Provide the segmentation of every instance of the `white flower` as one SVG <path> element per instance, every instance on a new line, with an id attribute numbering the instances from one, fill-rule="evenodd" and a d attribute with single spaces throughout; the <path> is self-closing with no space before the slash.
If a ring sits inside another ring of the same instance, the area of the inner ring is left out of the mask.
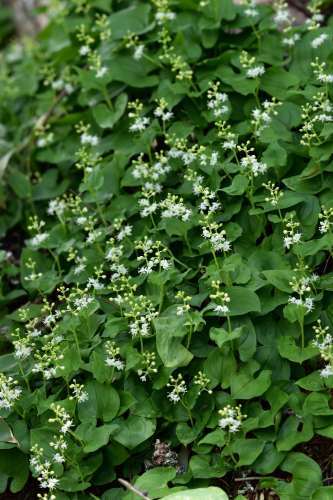
<path id="1" fill-rule="evenodd" d="M 73 425 L 73 421 L 70 419 L 67 420 L 66 419 L 60 429 L 60 431 L 62 434 L 66 434 L 70 429 Z"/>
<path id="2" fill-rule="evenodd" d="M 15 356 L 20 359 L 24 359 L 30 356 L 32 349 L 30 346 L 24 345 L 18 345 L 15 349 Z"/>
<path id="3" fill-rule="evenodd" d="M 218 412 L 222 418 L 219 421 L 219 426 L 223 429 L 227 429 L 231 433 L 236 433 L 240 429 L 243 419 L 247 417 L 241 414 L 241 406 L 233 407 L 228 405 Z"/>
<path id="4" fill-rule="evenodd" d="M 89 144 L 93 146 L 94 146 L 98 145 L 99 141 L 99 139 L 97 136 L 86 133 L 84 133 L 80 136 L 80 140 L 82 144 Z"/>
<path id="5" fill-rule="evenodd" d="M 124 362 L 120 359 L 109 357 L 107 357 L 105 361 L 108 366 L 113 367 L 120 371 L 124 369 Z"/>
<path id="6" fill-rule="evenodd" d="M 134 51 L 133 58 L 136 60 L 140 60 L 142 58 L 144 51 L 144 46 L 145 45 L 141 44 L 137 46 L 136 46 Z"/>
<path id="7" fill-rule="evenodd" d="M 10 377 L 6 377 L 4 374 L 0 373 L 0 408 L 2 408 L 10 410 L 16 400 L 21 396 L 22 390 L 18 385 L 17 381 Z"/>
<path id="8" fill-rule="evenodd" d="M 76 223 L 79 225 L 84 225 L 87 221 L 88 220 L 87 217 L 83 216 L 81 216 L 76 219 Z"/>
<path id="9" fill-rule="evenodd" d="M 244 169 L 246 168 L 250 169 L 255 177 L 266 172 L 267 168 L 267 166 L 265 163 L 258 161 L 255 155 L 247 155 L 241 159 L 241 165 Z"/>
<path id="10" fill-rule="evenodd" d="M 87 55 L 90 51 L 90 50 L 89 46 L 85 45 L 84 45 L 80 47 L 79 53 L 82 57 L 83 56 Z"/>
<path id="11" fill-rule="evenodd" d="M 150 121 L 148 117 L 142 116 L 141 117 L 137 117 L 134 122 L 129 128 L 130 131 L 133 132 L 142 131 L 146 129 L 149 124 Z"/>
<path id="12" fill-rule="evenodd" d="M 51 86 L 53 90 L 58 90 L 62 89 L 64 85 L 64 81 L 62 79 L 58 79 L 58 80 L 53 81 Z"/>
<path id="13" fill-rule="evenodd" d="M 155 18 L 158 24 L 162 24 L 166 21 L 170 21 L 175 19 L 176 18 L 176 14 L 175 13 L 170 11 L 168 12 L 163 12 L 161 11 L 156 13 Z"/>
<path id="14" fill-rule="evenodd" d="M 274 17 L 274 20 L 276 24 L 284 24 L 289 22 L 289 18 L 290 16 L 289 11 L 290 10 L 281 8 L 282 9 L 278 9 Z"/>
<path id="15" fill-rule="evenodd" d="M 49 233 L 44 232 L 46 233 L 41 233 L 34 236 L 34 237 L 27 241 L 31 246 L 38 246 L 42 243 L 49 237 Z"/>
<path id="16" fill-rule="evenodd" d="M 128 225 L 125 225 L 119 232 L 117 236 L 117 239 L 118 241 L 122 241 L 125 237 L 130 236 L 132 233 L 132 226 Z"/>
<path id="17" fill-rule="evenodd" d="M 79 310 L 86 308 L 93 300 L 93 298 L 89 296 L 83 296 L 78 298 L 77 297 L 74 301 L 74 304 L 78 311 Z"/>
<path id="18" fill-rule="evenodd" d="M 289 46 L 290 47 L 294 46 L 296 42 L 300 40 L 300 36 L 298 33 L 294 33 L 288 37 L 284 37 L 282 40 L 283 45 Z"/>
<path id="19" fill-rule="evenodd" d="M 258 10 L 253 7 L 246 8 L 244 12 L 246 16 L 250 17 L 254 17 L 258 16 L 259 13 Z"/>
<path id="20" fill-rule="evenodd" d="M 54 477 L 50 477 L 45 483 L 46 483 L 44 487 L 41 483 L 41 487 L 47 488 L 51 490 L 55 489 L 59 482 L 59 480 L 58 479 Z"/>
<path id="21" fill-rule="evenodd" d="M 257 78 L 257 77 L 262 75 L 265 73 L 265 69 L 263 65 L 260 65 L 249 68 L 246 72 L 246 75 L 250 78 Z"/>
<path id="22" fill-rule="evenodd" d="M 107 71 L 107 67 L 103 66 L 97 70 L 96 74 L 96 78 L 101 78 L 106 75 Z"/>
<path id="23" fill-rule="evenodd" d="M 226 313 L 230 312 L 229 307 L 226 305 L 217 305 L 216 307 L 215 305 L 214 312 L 215 312 L 223 314 L 228 314 Z"/>
<path id="24" fill-rule="evenodd" d="M 320 376 L 323 378 L 328 378 L 328 377 L 333 375 L 333 367 L 330 365 L 326 365 L 325 368 L 320 371 Z"/>
<path id="25" fill-rule="evenodd" d="M 316 49 L 320 47 L 329 37 L 328 34 L 324 33 L 320 35 L 319 36 L 312 40 L 311 44 L 312 48 Z"/>
<path id="26" fill-rule="evenodd" d="M 237 420 L 232 417 L 226 417 L 219 420 L 219 425 L 222 429 L 229 428 L 230 433 L 234 433 L 238 431 L 241 425 L 241 422 Z"/>
<path id="27" fill-rule="evenodd" d="M 57 453 L 53 455 L 53 458 L 56 463 L 61 463 L 65 462 L 65 460 L 64 456 L 59 453 Z"/>
<path id="28" fill-rule="evenodd" d="M 323 83 L 333 83 L 333 74 L 320 74 L 318 77 L 319 81 Z"/>
<path id="29" fill-rule="evenodd" d="M 54 199 L 50 201 L 48 207 L 47 212 L 49 215 L 53 215 L 56 214 L 57 216 L 61 216 L 63 213 L 66 207 L 66 204 L 64 200 Z"/>

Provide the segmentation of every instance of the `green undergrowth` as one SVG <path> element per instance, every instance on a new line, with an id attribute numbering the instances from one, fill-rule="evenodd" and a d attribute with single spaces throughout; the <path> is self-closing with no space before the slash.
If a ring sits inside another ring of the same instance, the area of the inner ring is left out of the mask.
<path id="1" fill-rule="evenodd" d="M 7 43 L 0 56 L 0 264 L 1 278 L 0 301 L 0 491 L 31 492 L 31 498 L 66 500 L 134 500 L 138 499 L 213 500 L 254 498 L 254 490 L 270 492 L 282 500 L 324 500 L 332 498 L 333 376 L 333 21 L 319 10 L 330 2 L 310 2 L 307 22 L 297 26 L 283 1 L 258 6 L 251 0 L 235 6 L 231 0 L 154 0 L 150 1 L 60 0 L 48 2 L 44 9 L 50 24 L 33 40 Z"/>

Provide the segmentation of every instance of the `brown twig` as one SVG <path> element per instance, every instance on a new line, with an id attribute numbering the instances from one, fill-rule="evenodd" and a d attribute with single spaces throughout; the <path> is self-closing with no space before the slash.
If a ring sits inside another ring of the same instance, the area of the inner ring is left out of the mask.
<path id="1" fill-rule="evenodd" d="M 121 478 L 118 478 L 118 482 L 120 482 L 123 486 L 137 495 L 145 500 L 152 500 L 142 492 L 136 488 L 131 484 L 127 481 Z"/>

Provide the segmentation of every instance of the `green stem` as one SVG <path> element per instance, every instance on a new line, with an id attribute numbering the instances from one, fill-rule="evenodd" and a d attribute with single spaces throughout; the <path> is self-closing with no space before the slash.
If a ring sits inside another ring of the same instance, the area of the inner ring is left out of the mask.
<path id="1" fill-rule="evenodd" d="M 186 345 L 187 349 L 189 349 L 191 342 L 191 340 L 193 332 L 193 327 L 191 324 L 189 332 L 187 339 L 187 343 Z"/>
<path id="2" fill-rule="evenodd" d="M 50 249 L 48 249 L 56 264 L 56 266 L 58 270 L 60 276 L 62 276 L 62 269 L 60 264 L 59 257 Z"/>
<path id="3" fill-rule="evenodd" d="M 219 263 L 218 262 L 215 251 L 216 250 L 212 249 L 212 253 L 214 260 L 215 264 L 219 271 L 220 271 Z"/>
<path id="4" fill-rule="evenodd" d="M 183 406 L 187 413 L 191 424 L 191 428 L 192 427 L 194 426 L 193 418 L 192 417 L 191 410 L 187 407 L 183 401 L 181 401 L 182 406 Z"/>
<path id="5" fill-rule="evenodd" d="M 31 391 L 31 390 L 28 378 L 25 376 L 22 366 L 21 362 L 18 359 L 18 362 L 19 370 L 22 376 L 23 380 L 24 380 L 28 390 Z"/>
<path id="6" fill-rule="evenodd" d="M 159 309 L 158 311 L 160 315 L 162 309 L 164 296 L 164 284 L 163 284 L 160 289 L 159 304 Z"/>
<path id="7" fill-rule="evenodd" d="M 104 85 L 102 93 L 108 106 L 111 111 L 113 111 L 113 105 L 111 99 L 109 97 L 107 90 L 107 89 Z"/>
<path id="8" fill-rule="evenodd" d="M 305 346 L 304 327 L 304 315 L 302 319 L 300 322 L 299 321 L 301 332 L 301 346 L 303 350 Z"/>
<path id="9" fill-rule="evenodd" d="M 228 329 L 229 333 L 232 333 L 232 329 L 231 322 L 229 315 L 227 317 Z"/>
<path id="10" fill-rule="evenodd" d="M 80 360 L 82 362 L 81 352 L 80 350 L 79 341 L 75 330 L 73 329 L 72 331 L 75 342 L 77 349 Z"/>

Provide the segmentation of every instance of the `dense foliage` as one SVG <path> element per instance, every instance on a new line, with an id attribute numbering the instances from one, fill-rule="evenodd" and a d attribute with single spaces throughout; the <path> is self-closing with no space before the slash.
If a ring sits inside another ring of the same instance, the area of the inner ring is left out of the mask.
<path id="1" fill-rule="evenodd" d="M 295 26 L 285 2 L 257 6 L 250 0 L 235 6 L 231 0 L 92 0 L 61 0 L 48 2 L 49 25 L 35 40 L 9 44 L 2 50 L 0 76 L 1 275 L 0 438 L 0 490 L 18 492 L 27 484 L 38 485 L 41 499 L 73 499 L 134 500 L 139 497 L 116 480 L 122 477 L 148 498 L 205 499 L 242 498 L 250 498 L 254 488 L 272 490 L 283 500 L 304 499 L 323 500 L 333 497 L 331 462 L 333 363 L 333 103 L 333 23 L 321 15 L 318 0 L 309 6 L 311 16 L 303 26 Z"/>

